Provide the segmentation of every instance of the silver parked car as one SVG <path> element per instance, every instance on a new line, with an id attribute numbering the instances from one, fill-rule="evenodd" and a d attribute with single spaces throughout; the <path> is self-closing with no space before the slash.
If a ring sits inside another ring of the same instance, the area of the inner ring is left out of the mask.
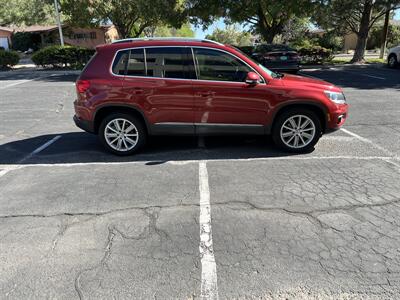
<path id="1" fill-rule="evenodd" d="M 400 58 L 400 44 L 399 46 L 389 49 L 388 57 L 387 62 L 388 66 L 391 68 L 397 68 L 395 67 L 399 66 Z"/>

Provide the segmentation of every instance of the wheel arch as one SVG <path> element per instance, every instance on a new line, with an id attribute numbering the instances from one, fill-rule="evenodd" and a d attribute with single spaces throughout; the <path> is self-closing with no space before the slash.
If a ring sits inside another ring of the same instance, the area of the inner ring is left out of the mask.
<path id="1" fill-rule="evenodd" d="M 289 110 L 296 109 L 306 109 L 310 110 L 315 113 L 318 117 L 321 123 L 321 128 L 323 133 L 325 133 L 327 128 L 328 123 L 327 116 L 327 109 L 321 104 L 316 103 L 313 101 L 296 101 L 296 102 L 283 105 L 277 109 L 275 111 L 273 115 L 272 116 L 270 124 L 267 129 L 267 134 L 270 134 L 277 119 L 280 115 Z"/>
<path id="2" fill-rule="evenodd" d="M 146 118 L 143 112 L 138 108 L 130 105 L 118 104 L 112 104 L 108 105 L 104 105 L 96 109 L 94 116 L 94 133 L 96 133 L 97 135 L 102 120 L 107 116 L 112 113 L 124 113 L 135 116 L 136 117 L 142 121 L 148 134 L 150 133 L 150 127 Z"/>

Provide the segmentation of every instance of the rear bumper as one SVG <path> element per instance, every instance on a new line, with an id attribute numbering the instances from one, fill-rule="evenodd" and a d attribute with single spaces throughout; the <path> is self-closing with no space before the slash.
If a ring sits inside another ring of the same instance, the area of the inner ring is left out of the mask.
<path id="1" fill-rule="evenodd" d="M 94 125 L 93 122 L 81 119 L 79 119 L 76 115 L 73 117 L 74 123 L 75 121 L 76 126 L 85 131 L 91 133 L 95 133 L 94 129 Z"/>
<path id="2" fill-rule="evenodd" d="M 264 65 L 269 69 L 273 71 L 279 71 L 283 72 L 288 71 L 298 71 L 301 69 L 299 63 L 297 62 L 290 62 L 286 63 L 278 62 L 265 62 Z"/>

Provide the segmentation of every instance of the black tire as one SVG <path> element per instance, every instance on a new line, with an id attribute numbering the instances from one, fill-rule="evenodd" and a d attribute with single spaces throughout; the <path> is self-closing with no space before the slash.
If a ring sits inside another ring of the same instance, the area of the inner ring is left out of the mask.
<path id="1" fill-rule="evenodd" d="M 391 68 L 395 68 L 399 65 L 398 64 L 397 58 L 395 54 L 391 54 L 390 56 L 389 54 L 388 61 L 388 67 Z"/>
<path id="2" fill-rule="evenodd" d="M 114 154 L 121 156 L 125 156 L 130 155 L 139 151 L 146 144 L 147 138 L 147 132 L 145 126 L 141 120 L 134 116 L 124 113 L 112 113 L 104 118 L 101 123 L 99 128 L 98 135 L 100 141 L 104 148 L 108 151 Z M 137 132 L 137 138 L 136 143 L 131 149 L 127 148 L 127 149 L 118 150 L 112 147 L 106 139 L 105 134 L 106 126 L 111 122 L 115 121 L 117 119 L 122 120 L 126 120 L 133 124 L 136 129 L 132 132 Z"/>
<path id="3" fill-rule="evenodd" d="M 290 109 L 280 114 L 274 122 L 272 130 L 272 138 L 276 146 L 283 150 L 287 152 L 296 153 L 304 153 L 311 152 L 316 144 L 319 140 L 322 134 L 321 122 L 317 115 L 313 111 L 306 109 Z M 285 142 L 281 136 L 281 130 L 283 126 L 290 118 L 296 116 L 305 116 L 311 120 L 315 128 L 314 132 L 314 136 L 310 139 L 304 147 L 296 148 L 288 146 Z"/>

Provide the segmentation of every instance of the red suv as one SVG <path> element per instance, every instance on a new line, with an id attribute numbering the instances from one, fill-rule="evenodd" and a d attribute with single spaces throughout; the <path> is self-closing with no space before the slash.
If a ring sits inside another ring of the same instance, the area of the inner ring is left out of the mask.
<path id="1" fill-rule="evenodd" d="M 299 76 L 275 73 L 254 61 L 234 47 L 207 40 L 160 38 L 158 39 L 131 39 L 118 41 L 110 45 L 99 46 L 94 56 L 83 71 L 76 83 L 77 95 L 74 120 L 77 126 L 89 132 L 98 134 L 100 140 L 107 150 L 119 155 L 127 155 L 135 152 L 144 146 L 148 135 L 210 135 L 243 134 L 272 135 L 275 144 L 286 151 L 297 152 L 310 151 L 318 141 L 321 135 L 339 128 L 345 122 L 348 106 L 341 89 L 327 82 Z"/>

